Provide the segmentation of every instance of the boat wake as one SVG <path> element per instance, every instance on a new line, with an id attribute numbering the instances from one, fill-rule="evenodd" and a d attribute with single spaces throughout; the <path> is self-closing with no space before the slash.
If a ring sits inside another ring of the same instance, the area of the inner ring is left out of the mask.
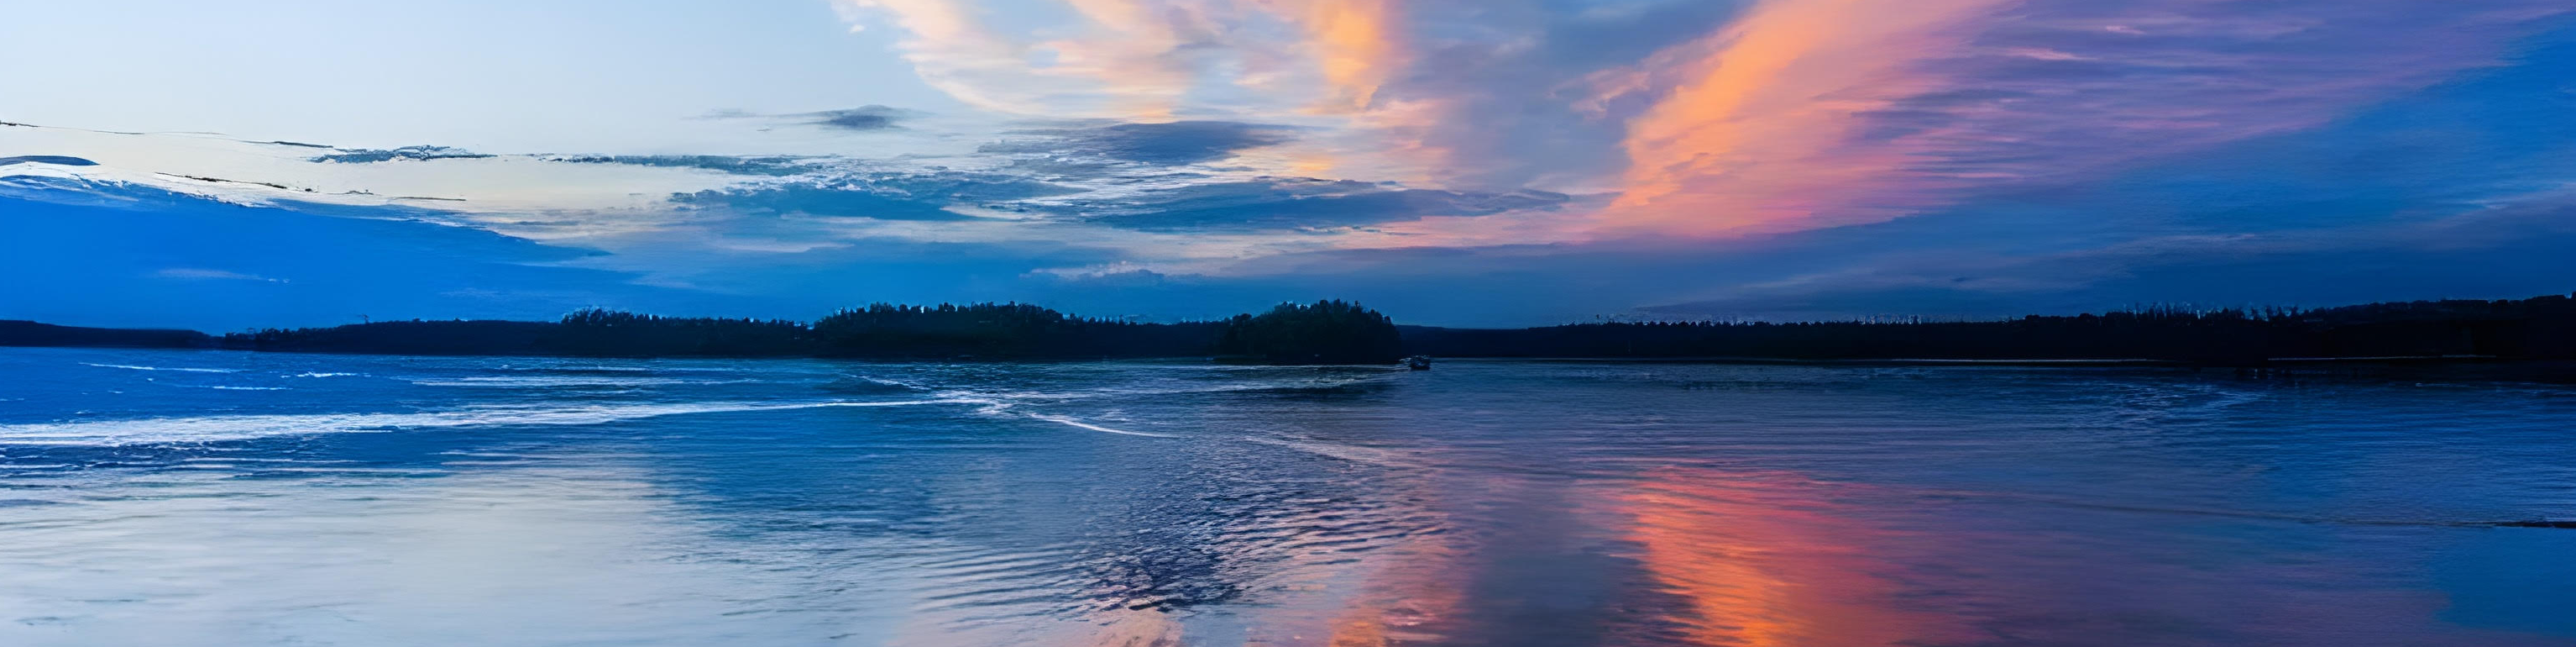
<path id="1" fill-rule="evenodd" d="M 357 413 L 226 415 L 0 425 L 0 444 L 87 446 L 114 446 L 204 443 L 314 434 L 381 432 L 412 429 L 547 425 L 585 425 L 675 415 L 836 407 L 892 407 L 966 403 L 957 399 L 886 401 L 725 402 L 534 407 L 471 407 L 448 410 L 401 413 Z"/>
<path id="2" fill-rule="evenodd" d="M 1178 437 L 1172 435 L 1124 430 L 1107 427 L 1059 416 L 1040 414 L 1021 414 L 1028 418 L 1056 423 L 1077 428 L 1105 433 L 1158 438 L 1173 438 Z"/>

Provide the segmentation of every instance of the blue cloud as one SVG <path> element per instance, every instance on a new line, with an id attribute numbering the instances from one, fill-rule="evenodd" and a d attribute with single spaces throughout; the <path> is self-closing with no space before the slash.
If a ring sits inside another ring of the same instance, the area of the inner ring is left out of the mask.
<path id="1" fill-rule="evenodd" d="M 550 161 L 592 164 L 614 164 L 671 168 L 692 168 L 717 171 L 739 175 L 764 176 L 788 176 L 810 173 L 816 170 L 810 158 L 795 156 L 657 155 L 623 155 L 613 156 L 591 155 L 587 156 L 551 156 L 544 158 Z"/>
<path id="2" fill-rule="evenodd" d="M 805 123 L 839 129 L 864 131 L 896 128 L 898 119 L 908 115 L 904 111 L 881 105 L 869 105 L 857 108 L 816 112 L 798 115 L 811 119 Z"/>
<path id="3" fill-rule="evenodd" d="M 1227 121 L 1184 121 L 1164 123 L 1125 123 L 1100 126 L 1038 129 L 1021 132 L 1022 138 L 983 145 L 981 153 L 1095 156 L 1120 161 L 1160 165 L 1185 165 L 1222 160 L 1242 150 L 1292 141 L 1294 132 L 1286 127 Z"/>
<path id="4" fill-rule="evenodd" d="M 750 214 L 843 217 L 919 221 L 965 220 L 973 217 L 944 209 L 945 202 L 875 191 L 870 189 L 819 185 L 778 185 L 714 190 L 673 195 L 672 201 L 681 205 L 703 208 L 719 207 Z"/>
<path id="5" fill-rule="evenodd" d="M 419 161 L 443 159 L 467 159 L 490 158 L 494 155 L 476 153 L 451 147 L 422 145 L 387 149 L 353 149 L 312 157 L 309 161 L 327 163 L 372 163 L 396 161 Z"/>
<path id="6" fill-rule="evenodd" d="M 935 221 L 967 220 L 975 218 L 949 209 L 953 206 L 977 206 L 1073 192 L 1067 188 L 1011 176 L 957 172 L 926 172 L 890 174 L 851 174 L 829 179 L 754 184 L 674 195 L 671 202 L 694 209 L 736 215 L 850 217 L 883 220 Z"/>
<path id="7" fill-rule="evenodd" d="M 901 128 L 900 122 L 919 115 L 913 111 L 882 105 L 871 104 L 854 108 L 778 114 L 761 113 L 734 109 L 715 111 L 700 117 L 704 119 L 749 119 L 854 131 L 875 131 Z"/>
<path id="8" fill-rule="evenodd" d="M 1479 216 L 1524 209 L 1551 208 L 1568 200 L 1566 195 L 1537 191 L 1486 193 L 1397 188 L 1372 183 L 1291 178 L 1265 178 L 1260 180 L 1201 184 L 1154 192 L 1109 203 L 1078 204 L 1074 210 L 1090 222 L 1128 229 L 1155 231 L 1252 231 L 1318 229 L 1416 220 L 1428 216 Z"/>
<path id="9" fill-rule="evenodd" d="M 66 156 L 42 155 L 30 155 L 24 156 L 0 157 L 0 166 L 7 166 L 24 163 L 45 164 L 68 166 L 95 166 L 96 162 L 82 158 Z"/>

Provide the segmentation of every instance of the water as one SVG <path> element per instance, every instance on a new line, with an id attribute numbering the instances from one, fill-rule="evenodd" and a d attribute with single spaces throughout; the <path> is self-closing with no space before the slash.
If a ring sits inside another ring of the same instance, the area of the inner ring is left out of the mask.
<path id="1" fill-rule="evenodd" d="M 2576 530 L 2486 527 L 2494 521 L 2576 517 L 2576 390 L 2517 383 L 2270 382 L 2151 369 L 1833 368 L 1452 361 L 1424 374 L 1367 367 L 1261 368 L 1162 363 L 978 365 L 376 357 L 108 350 L 0 349 L 0 644 L 13 645 L 2337 645 L 2576 645 Z"/>

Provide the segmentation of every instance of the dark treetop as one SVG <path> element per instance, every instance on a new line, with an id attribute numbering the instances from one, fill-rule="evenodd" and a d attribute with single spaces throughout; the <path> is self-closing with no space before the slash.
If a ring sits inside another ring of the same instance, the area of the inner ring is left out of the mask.
<path id="1" fill-rule="evenodd" d="M 1075 317 L 1027 304 L 909 306 L 881 304 L 838 312 L 809 323 L 780 320 L 663 317 L 599 310 L 579 311 L 554 322 L 480 321 L 398 321 L 210 336 L 190 331 L 78 328 L 0 321 L 0 345 L 189 347 L 271 351 L 447 355 L 810 357 L 989 360 L 1211 357 L 1231 361 L 1290 364 L 1388 363 L 1407 353 L 1455 357 L 1565 357 L 1771 360 L 2144 360 L 2201 365 L 2255 366 L 2323 359 L 2400 358 L 2576 360 L 2576 300 L 2553 294 L 2529 299 L 2422 301 L 2327 308 L 2193 311 L 2168 308 L 1979 322 L 1603 323 L 1520 329 L 1461 329 L 1397 326 L 1384 315 L 1343 300 L 1281 305 L 1265 313 L 1209 322 L 1139 323 Z"/>

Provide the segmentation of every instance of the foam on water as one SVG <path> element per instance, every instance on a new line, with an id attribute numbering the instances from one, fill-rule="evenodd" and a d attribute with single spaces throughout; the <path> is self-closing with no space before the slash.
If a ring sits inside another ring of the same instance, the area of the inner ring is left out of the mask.
<path id="1" fill-rule="evenodd" d="M 833 407 L 876 407 L 951 404 L 960 401 L 936 399 L 899 401 L 723 402 L 537 407 L 472 407 L 450 410 L 401 413 L 363 413 L 223 415 L 0 425 L 0 444 L 98 446 L 204 443 L 296 435 L 389 431 L 405 429 L 538 425 L 583 425 L 684 414 L 782 410 Z"/>
<path id="2" fill-rule="evenodd" d="M 1059 416 L 1040 414 L 1023 414 L 1029 418 L 1051 422 L 1088 430 L 1114 434 L 1162 438 L 1175 438 L 1171 435 L 1115 429 Z"/>
<path id="3" fill-rule="evenodd" d="M 946 402 L 979 405 L 975 412 L 980 415 L 992 417 L 1032 419 L 1059 424 L 1085 430 L 1124 435 L 1161 438 L 1179 438 L 1173 435 L 1117 429 L 1062 416 L 1018 411 L 1013 410 L 1021 403 L 1014 400 L 1032 398 L 1043 399 L 1047 396 L 1021 393 L 999 393 L 952 389 L 936 392 L 935 396 Z"/>

